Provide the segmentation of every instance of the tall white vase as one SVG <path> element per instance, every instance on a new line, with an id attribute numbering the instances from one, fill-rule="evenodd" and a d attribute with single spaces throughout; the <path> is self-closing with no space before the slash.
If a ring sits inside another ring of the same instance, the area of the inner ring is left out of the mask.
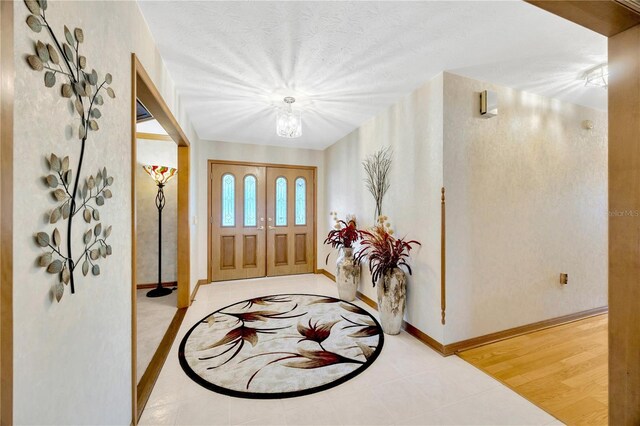
<path id="1" fill-rule="evenodd" d="M 353 248 L 344 248 L 343 246 L 340 250 L 336 265 L 336 281 L 338 289 L 339 298 L 346 301 L 351 301 L 355 300 L 360 278 L 360 265 L 356 263 L 353 254 Z"/>
<path id="2" fill-rule="evenodd" d="M 381 326 L 385 334 L 395 335 L 400 333 L 406 305 L 406 274 L 401 268 L 395 268 L 389 271 L 378 280 L 377 285 L 378 310 L 381 322 Z"/>

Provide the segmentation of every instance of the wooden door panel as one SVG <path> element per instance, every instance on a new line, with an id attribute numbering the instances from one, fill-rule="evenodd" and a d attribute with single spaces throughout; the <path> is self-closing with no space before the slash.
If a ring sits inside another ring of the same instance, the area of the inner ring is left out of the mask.
<path id="1" fill-rule="evenodd" d="M 212 280 L 217 281 L 261 277 L 266 275 L 266 246 L 264 220 L 265 215 L 266 167 L 222 164 L 212 164 L 210 168 L 211 190 L 210 210 L 211 238 L 211 256 L 210 263 Z M 232 176 L 233 184 L 223 180 L 228 176 Z M 228 192 L 233 187 L 233 196 L 229 197 Z"/>
<path id="2" fill-rule="evenodd" d="M 314 195 L 315 175 L 313 170 L 270 167 L 267 170 L 267 202 L 266 209 L 268 230 L 267 231 L 267 275 L 272 276 L 294 274 L 309 273 L 314 271 L 314 255 L 313 246 L 314 242 L 315 214 Z M 284 192 L 282 182 L 287 184 Z"/>

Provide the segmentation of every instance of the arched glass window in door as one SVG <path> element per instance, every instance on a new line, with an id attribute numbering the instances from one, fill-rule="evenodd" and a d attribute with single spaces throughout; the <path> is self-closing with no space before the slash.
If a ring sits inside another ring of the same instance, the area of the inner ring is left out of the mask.
<path id="1" fill-rule="evenodd" d="M 287 182 L 286 178 L 282 177 L 278 177 L 275 182 L 276 194 L 275 225 L 278 226 L 287 226 Z"/>
<path id="2" fill-rule="evenodd" d="M 256 177 L 252 175 L 247 175 L 244 179 L 244 227 L 252 227 L 257 226 L 256 195 L 257 197 L 256 188 Z"/>
<path id="3" fill-rule="evenodd" d="M 224 174 L 222 177 L 221 209 L 222 215 L 222 227 L 231 227 L 235 226 L 235 177 L 231 174 Z"/>
<path id="4" fill-rule="evenodd" d="M 306 225 L 306 181 L 303 177 L 298 177 L 295 181 L 295 225 Z"/>

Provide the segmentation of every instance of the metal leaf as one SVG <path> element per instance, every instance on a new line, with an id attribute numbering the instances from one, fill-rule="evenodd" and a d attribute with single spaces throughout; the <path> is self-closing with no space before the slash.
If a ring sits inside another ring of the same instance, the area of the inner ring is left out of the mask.
<path id="1" fill-rule="evenodd" d="M 54 188 L 56 188 L 57 187 L 59 183 L 58 179 L 55 175 L 51 174 L 45 178 L 49 187 Z"/>
<path id="2" fill-rule="evenodd" d="M 102 183 L 102 170 L 98 170 L 98 173 L 96 173 L 96 185 L 100 186 L 100 183 Z"/>
<path id="3" fill-rule="evenodd" d="M 47 8 L 47 0 L 39 0 L 39 4 L 42 10 L 46 10 Z"/>
<path id="4" fill-rule="evenodd" d="M 55 286 L 54 287 L 54 295 L 56 299 L 57 303 L 58 301 L 59 303 L 62 298 L 64 293 L 64 285 L 60 282 L 56 282 Z"/>
<path id="5" fill-rule="evenodd" d="M 84 125 L 80 124 L 79 127 L 78 131 L 78 135 L 79 139 L 84 139 L 86 135 L 86 130 Z"/>
<path id="6" fill-rule="evenodd" d="M 100 270 L 99 265 L 93 265 L 92 269 L 92 273 L 94 276 L 98 276 L 100 274 Z"/>
<path id="7" fill-rule="evenodd" d="M 91 75 L 90 73 L 89 75 L 89 82 L 93 85 L 97 85 L 98 79 L 98 75 L 95 69 L 92 69 Z"/>
<path id="8" fill-rule="evenodd" d="M 70 84 L 65 83 L 61 85 L 61 93 L 63 97 L 67 98 L 71 98 L 73 94 L 73 89 L 72 89 Z"/>
<path id="9" fill-rule="evenodd" d="M 88 186 L 86 182 L 87 181 L 85 181 L 82 188 L 81 193 L 82 199 L 86 199 L 88 191 Z"/>
<path id="10" fill-rule="evenodd" d="M 40 15 L 40 6 L 37 0 L 25 0 L 25 3 L 30 12 L 35 15 Z"/>
<path id="11" fill-rule="evenodd" d="M 101 117 L 101 113 L 99 109 L 95 108 L 93 108 L 91 114 L 94 118 L 99 119 Z"/>
<path id="12" fill-rule="evenodd" d="M 61 211 L 62 209 L 62 215 L 63 219 L 67 219 L 70 215 L 70 203 L 67 203 L 63 205 Z"/>
<path id="13" fill-rule="evenodd" d="M 67 194 L 66 193 L 63 189 L 59 188 L 55 190 L 52 193 L 54 197 L 57 201 L 63 201 L 67 198 Z"/>
<path id="14" fill-rule="evenodd" d="M 100 206 L 104 205 L 104 198 L 102 196 L 98 196 L 97 198 L 96 196 L 96 203 L 99 207 Z"/>
<path id="15" fill-rule="evenodd" d="M 85 209 L 83 212 L 83 217 L 85 221 L 85 222 L 90 223 L 91 221 L 92 216 L 90 211 L 88 210 L 90 209 Z"/>
<path id="16" fill-rule="evenodd" d="M 65 172 L 68 170 L 69 170 L 69 158 L 70 157 L 66 156 L 62 159 L 61 165 L 61 169 L 64 173 Z"/>
<path id="17" fill-rule="evenodd" d="M 104 246 L 100 246 L 99 249 L 99 254 L 104 258 L 106 258 L 107 254 L 106 253 L 106 247 Z"/>
<path id="18" fill-rule="evenodd" d="M 86 57 L 84 56 L 79 56 L 79 58 L 78 59 L 80 68 L 82 69 L 86 68 Z"/>
<path id="19" fill-rule="evenodd" d="M 61 170 L 61 162 L 59 158 L 54 154 L 52 152 L 49 159 L 49 163 L 50 169 L 56 172 L 60 172 Z"/>
<path id="20" fill-rule="evenodd" d="M 96 209 L 94 209 L 92 213 L 92 215 L 93 219 L 97 221 L 101 219 L 100 218 L 99 211 Z"/>
<path id="21" fill-rule="evenodd" d="M 31 67 L 33 69 L 37 71 L 42 71 L 43 69 L 43 64 L 39 57 L 36 55 L 31 55 L 27 57 L 27 61 Z"/>
<path id="22" fill-rule="evenodd" d="M 103 192 L 104 197 L 107 199 L 108 199 L 112 198 L 112 194 L 111 190 L 107 189 L 106 188 Z"/>
<path id="23" fill-rule="evenodd" d="M 86 95 L 86 96 L 90 97 L 92 94 L 92 87 L 89 83 L 85 83 L 84 87 L 84 91 Z"/>
<path id="24" fill-rule="evenodd" d="M 49 54 L 48 50 L 46 46 L 43 42 L 39 41 L 37 41 L 36 46 L 36 52 L 38 56 L 41 60 L 44 63 L 48 62 L 50 58 L 49 59 Z"/>
<path id="25" fill-rule="evenodd" d="M 105 239 L 109 237 L 111 234 L 112 230 L 112 226 L 108 226 L 107 228 L 106 226 L 104 233 L 104 237 Z"/>
<path id="26" fill-rule="evenodd" d="M 99 236 L 102 231 L 102 225 L 99 223 L 95 226 L 94 231 L 94 236 L 97 237 Z"/>
<path id="27" fill-rule="evenodd" d="M 47 44 L 47 48 L 51 62 L 55 64 L 59 64 L 60 60 L 60 58 L 56 49 L 51 44 Z"/>
<path id="28" fill-rule="evenodd" d="M 80 28 L 75 28 L 74 33 L 76 40 L 80 43 L 82 43 L 84 40 L 83 30 Z"/>
<path id="29" fill-rule="evenodd" d="M 63 46 L 63 51 L 65 56 L 69 61 L 73 61 L 74 55 L 72 48 L 66 43 L 64 43 Z"/>
<path id="30" fill-rule="evenodd" d="M 109 87 L 105 90 L 107 90 L 107 93 L 111 99 L 115 98 L 115 94 L 114 90 L 110 87 Z"/>
<path id="31" fill-rule="evenodd" d="M 87 180 L 87 185 L 89 190 L 93 189 L 95 186 L 95 181 L 93 175 L 91 175 Z"/>
<path id="32" fill-rule="evenodd" d="M 91 240 L 92 235 L 92 231 L 90 230 L 83 235 L 83 240 L 84 244 L 89 244 Z"/>
<path id="33" fill-rule="evenodd" d="M 84 87 L 79 83 L 73 83 L 73 86 L 76 93 L 80 96 L 86 96 L 86 94 L 84 90 Z"/>
<path id="34" fill-rule="evenodd" d="M 75 43 L 75 39 L 74 41 L 73 36 L 67 26 L 64 26 L 64 32 L 65 38 L 67 42 L 70 45 L 74 45 Z"/>
<path id="35" fill-rule="evenodd" d="M 29 15 L 27 18 L 26 22 L 30 29 L 35 32 L 38 33 L 42 30 L 42 25 L 39 19 L 34 15 Z"/>
<path id="36" fill-rule="evenodd" d="M 53 87 L 55 85 L 56 81 L 55 73 L 51 71 L 46 71 L 44 77 L 45 86 L 49 88 Z"/>
<path id="37" fill-rule="evenodd" d="M 114 178 L 112 177 L 108 177 L 106 182 L 108 186 L 111 186 L 113 184 Z"/>
<path id="38" fill-rule="evenodd" d="M 64 284 L 68 284 L 70 280 L 70 273 L 68 268 L 64 268 L 61 273 L 61 280 Z"/>
<path id="39" fill-rule="evenodd" d="M 56 259 L 49 264 L 46 271 L 52 274 L 57 274 L 61 272 L 63 268 L 63 264 L 60 260 Z"/>
<path id="40" fill-rule="evenodd" d="M 59 230 L 56 228 L 54 228 L 54 230 L 52 234 L 52 241 L 54 246 L 59 247 L 61 243 L 61 236 Z"/>
<path id="41" fill-rule="evenodd" d="M 79 99 L 76 99 L 74 103 L 76 110 L 80 116 L 82 116 L 84 115 L 84 111 L 83 106 Z"/>
<path id="42" fill-rule="evenodd" d="M 46 267 L 51 263 L 52 259 L 52 254 L 50 253 L 44 253 L 39 257 L 38 262 L 39 266 L 44 267 Z"/>
<path id="43" fill-rule="evenodd" d="M 106 182 L 106 180 L 108 175 L 107 172 L 106 166 L 104 166 L 102 170 L 102 175 Z"/>
<path id="44" fill-rule="evenodd" d="M 99 128 L 98 124 L 96 120 L 90 120 L 89 122 L 89 126 L 91 130 L 95 131 L 99 130 Z"/>
<path id="45" fill-rule="evenodd" d="M 40 232 L 36 234 L 36 240 L 37 244 L 41 247 L 48 247 L 50 241 L 48 233 Z"/>
<path id="46" fill-rule="evenodd" d="M 61 218 L 62 214 L 61 209 L 59 208 L 53 209 L 50 215 L 50 223 L 53 224 L 55 223 Z"/>
<path id="47" fill-rule="evenodd" d="M 92 260 L 97 260 L 99 257 L 99 253 L 97 249 L 94 249 L 90 251 L 89 255 Z"/>
<path id="48" fill-rule="evenodd" d="M 107 256 L 108 256 L 112 254 L 112 247 L 111 245 L 107 245 L 106 250 Z"/>
<path id="49" fill-rule="evenodd" d="M 98 105 L 103 105 L 104 101 L 102 95 L 97 95 L 95 99 L 95 103 Z"/>
<path id="50" fill-rule="evenodd" d="M 88 273 L 89 269 L 89 262 L 86 260 L 85 260 L 82 265 L 82 272 L 85 277 Z"/>

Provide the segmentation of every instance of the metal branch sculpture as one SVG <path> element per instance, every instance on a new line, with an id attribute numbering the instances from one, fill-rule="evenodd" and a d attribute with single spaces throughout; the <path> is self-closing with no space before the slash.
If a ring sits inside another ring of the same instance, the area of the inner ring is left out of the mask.
<path id="1" fill-rule="evenodd" d="M 112 248 L 106 241 L 111 233 L 111 226 L 102 227 L 98 208 L 113 195 L 108 187 L 112 185 L 114 178 L 108 175 L 105 167 L 99 170 L 95 176 L 81 177 L 87 139 L 91 133 L 99 130 L 98 120 L 103 115 L 98 107 L 103 105 L 104 101 L 101 92 L 105 92 L 111 99 L 116 97 L 111 87 L 112 77 L 108 72 L 100 82 L 96 70 L 87 71 L 87 58 L 80 54 L 80 45 L 84 40 L 83 29 L 77 28 L 72 32 L 64 26 L 64 40 L 61 44 L 46 18 L 47 0 L 24 0 L 31 14 L 25 20 L 31 30 L 39 34 L 44 28 L 51 39 L 52 45 L 38 40 L 35 44 L 35 54 L 27 56 L 27 62 L 33 70 L 44 73 L 44 85 L 49 88 L 56 86 L 57 74 L 65 80 L 60 88 L 62 96 L 73 100 L 74 109 L 81 119 L 77 134 L 81 144 L 75 177 L 71 170 L 69 157 L 52 154 L 48 157 L 50 174 L 43 178 L 53 197 L 60 204 L 50 212 L 49 221 L 52 225 L 65 220 L 67 226 L 65 250 L 59 229 L 55 227 L 52 233 L 38 232 L 35 238 L 37 245 L 47 250 L 38 259 L 38 264 L 48 272 L 59 277 L 53 289 L 56 300 L 60 301 L 64 293 L 64 286 L 69 284 L 71 293 L 75 292 L 74 272 L 79 264 L 85 277 L 90 271 L 96 276 L 101 273 L 97 261 L 112 254 Z M 80 212 L 88 225 L 97 222 L 83 233 L 84 250 L 74 261 L 72 238 L 73 219 Z"/>
<path id="2" fill-rule="evenodd" d="M 390 147 L 385 147 L 366 157 L 362 164 L 366 174 L 365 181 L 366 187 L 372 195 L 375 201 L 375 218 L 377 219 L 382 213 L 382 209 L 383 199 L 390 186 L 389 176 L 392 160 L 392 151 Z"/>

